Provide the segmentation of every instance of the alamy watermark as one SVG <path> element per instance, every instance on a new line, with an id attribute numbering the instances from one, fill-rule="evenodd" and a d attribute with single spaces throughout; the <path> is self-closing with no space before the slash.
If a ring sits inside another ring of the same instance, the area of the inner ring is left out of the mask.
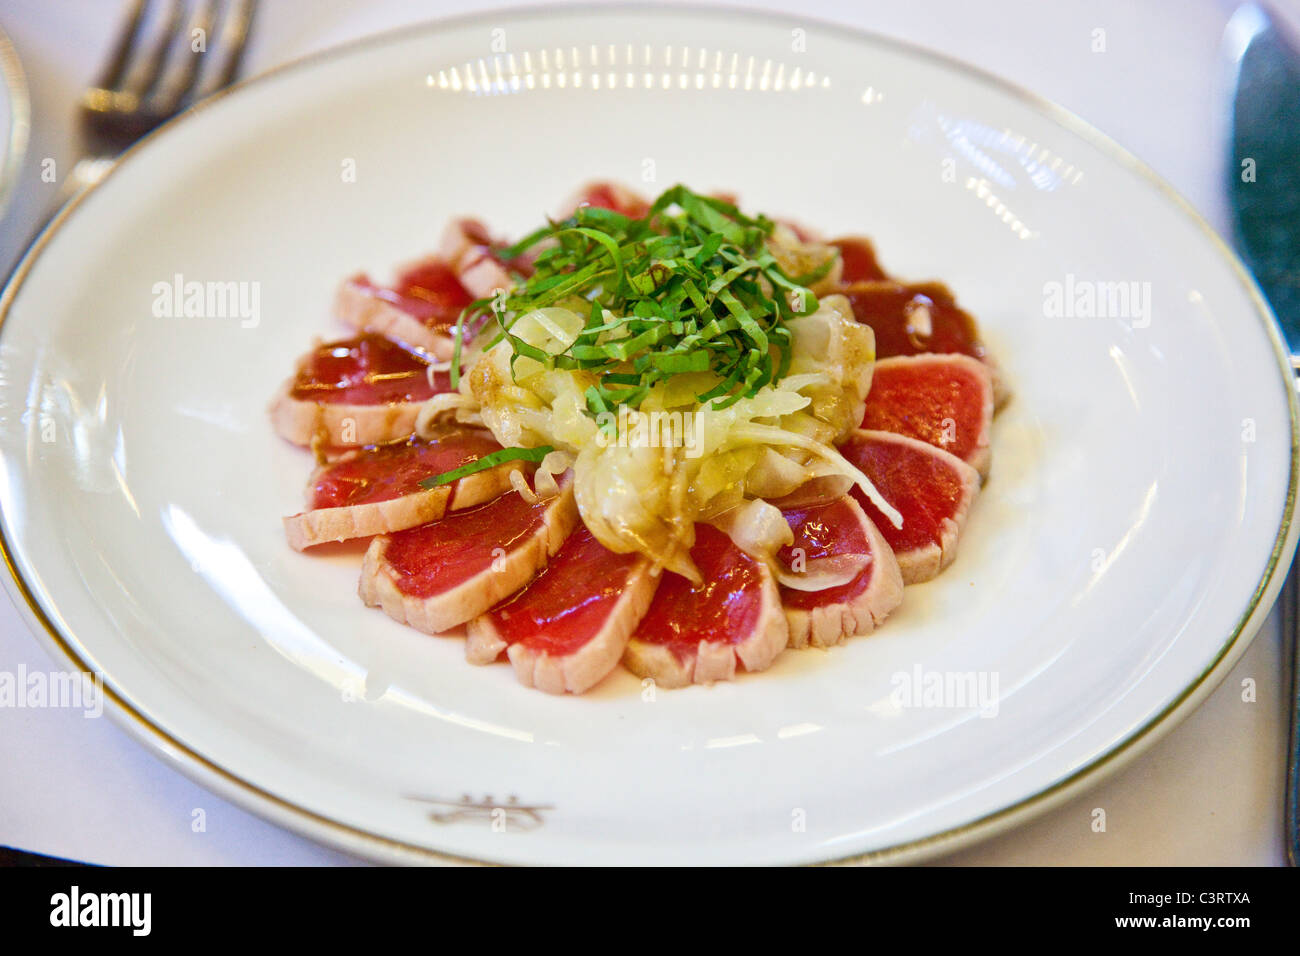
<path id="1" fill-rule="evenodd" d="M 103 714 L 103 683 L 101 675 L 78 671 L 60 672 L 28 671 L 21 663 L 16 671 L 0 671 L 0 709 L 37 709 L 54 708 L 82 710 L 85 717 L 96 718 Z"/>
<path id="2" fill-rule="evenodd" d="M 1114 318 L 1130 320 L 1134 329 L 1148 328 L 1151 321 L 1151 283 L 1146 281 L 1099 281 L 1080 279 L 1070 272 L 1060 281 L 1047 281 L 1043 287 L 1043 310 L 1046 318 Z"/>
<path id="3" fill-rule="evenodd" d="M 171 280 L 154 283 L 151 290 L 153 296 L 152 313 L 156 318 L 238 319 L 242 328 L 256 328 L 260 322 L 260 283 L 255 281 L 208 281 L 188 280 L 180 273 L 176 273 Z"/>
<path id="4" fill-rule="evenodd" d="M 607 411 L 597 414 L 596 420 L 599 430 L 595 439 L 601 448 L 683 448 L 687 458 L 697 458 L 702 454 L 705 412 L 659 411 L 642 412 L 621 404 L 616 412 Z"/>
<path id="5" fill-rule="evenodd" d="M 909 671 L 897 671 L 891 677 L 891 700 L 898 708 L 915 709 L 944 709 L 977 710 L 982 718 L 996 717 L 999 709 L 999 679 L 997 671 L 926 671 L 918 663 Z"/>
<path id="6" fill-rule="evenodd" d="M 113 927 L 129 929 L 137 937 L 151 935 L 151 921 L 152 897 L 150 892 L 83 892 L 75 883 L 66 891 L 51 895 L 49 923 L 53 927 L 90 927 L 94 928 Z"/>

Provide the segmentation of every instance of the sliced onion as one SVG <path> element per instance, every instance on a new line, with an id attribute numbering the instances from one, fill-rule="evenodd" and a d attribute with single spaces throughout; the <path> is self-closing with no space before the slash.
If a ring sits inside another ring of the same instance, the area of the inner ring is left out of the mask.
<path id="1" fill-rule="evenodd" d="M 923 338 L 930 338 L 933 329 L 931 312 L 928 307 L 923 304 L 917 304 L 907 311 L 907 319 L 918 337 Z"/>
<path id="2" fill-rule="evenodd" d="M 774 500 L 773 504 L 782 509 L 799 508 L 825 504 L 843 497 L 854 485 L 853 478 L 837 473 L 811 478 L 791 493 L 779 499 Z"/>
<path id="3" fill-rule="evenodd" d="M 810 387 L 833 386 L 834 382 L 831 376 L 824 372 L 817 372 L 788 376 L 777 383 L 777 387 L 785 391 L 801 392 L 805 389 Z"/>
<path id="4" fill-rule="evenodd" d="M 808 470 L 805 466 L 786 457 L 770 446 L 760 446 L 758 460 L 745 477 L 744 485 L 746 492 L 757 498 L 775 500 L 790 494 L 808 481 L 810 477 Z"/>
<path id="5" fill-rule="evenodd" d="M 805 571 L 795 573 L 777 562 L 776 577 L 782 586 L 801 591 L 819 591 L 844 585 L 852 581 L 870 565 L 872 558 L 870 554 L 842 554 L 808 560 Z"/>
<path id="6" fill-rule="evenodd" d="M 559 486 L 553 473 L 539 469 L 534 474 L 534 489 L 537 497 L 541 500 L 549 500 L 559 495 Z"/>
<path id="7" fill-rule="evenodd" d="M 474 401 L 454 391 L 433 396 L 423 403 L 417 416 L 415 427 L 416 434 L 423 438 L 434 437 L 434 423 L 441 417 L 450 412 L 457 412 L 466 407 L 476 407 Z"/>
<path id="8" fill-rule="evenodd" d="M 539 470 L 543 470 L 553 474 L 560 474 L 572 467 L 575 459 L 571 453 L 561 450 L 554 450 L 545 456 L 539 464 Z"/>
<path id="9" fill-rule="evenodd" d="M 770 426 L 751 423 L 732 429 L 732 437 L 776 445 L 788 445 L 808 450 L 823 459 L 841 473 L 849 476 L 875 506 L 882 512 L 895 528 L 902 529 L 904 517 L 879 492 L 866 476 L 834 449 L 787 430 Z"/>
<path id="10" fill-rule="evenodd" d="M 556 450 L 547 454 L 539 464 L 534 475 L 534 489 L 538 497 L 542 500 L 549 500 L 559 494 L 559 486 L 556 476 L 562 474 L 573 466 L 573 456 L 566 451 Z"/>
<path id="11" fill-rule="evenodd" d="M 738 547 L 752 556 L 771 564 L 779 563 L 774 560 L 777 551 L 783 546 L 793 544 L 793 534 L 780 510 L 768 502 L 760 499 L 747 501 L 714 519 L 712 523 L 727 534 Z"/>
<path id="12" fill-rule="evenodd" d="M 542 499 L 529 485 L 527 480 L 520 470 L 512 470 L 509 475 L 510 482 L 515 491 L 530 505 L 538 504 Z"/>

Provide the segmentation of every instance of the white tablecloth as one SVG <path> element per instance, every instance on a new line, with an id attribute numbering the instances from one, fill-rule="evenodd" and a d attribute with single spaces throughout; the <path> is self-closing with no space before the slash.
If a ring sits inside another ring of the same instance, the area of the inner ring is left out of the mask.
<path id="1" fill-rule="evenodd" d="M 898 4 L 805 0 L 796 7 L 810 18 L 842 22 L 911 41 L 956 56 L 1057 101 L 1107 132 L 1155 168 L 1225 234 L 1227 210 L 1220 190 L 1224 100 L 1218 43 L 1232 5 L 1224 0 L 981 0 L 913 0 Z M 1279 864 L 1282 860 L 1280 829 L 1285 731 L 1279 630 L 1275 614 L 1225 683 L 1191 718 L 1119 774 L 1076 800 L 1018 829 L 945 860 L 965 864 Z M 158 760 L 108 720 L 85 719 L 75 710 L 0 708 L 0 844 L 104 864 L 340 864 L 352 859 L 276 827 L 202 789 Z M 34 104 L 30 152 L 13 207 L 0 226 L 0 274 L 5 274 L 52 195 L 53 187 L 39 182 L 39 161 L 50 156 L 65 170 L 74 154 L 74 101 L 100 66 L 116 30 L 120 4 L 99 0 L 3 0 L 0 17 L 27 69 Z M 365 34 L 475 8 L 466 0 L 369 0 L 263 0 L 246 66 L 247 74 Z M 56 668 L 6 600 L 0 598 L 0 672 Z M 1106 809 L 1106 833 L 1092 832 L 1096 807 Z M 1106 30 L 1106 51 L 1092 52 L 1093 30 Z M 1256 682 L 1255 702 L 1243 701 L 1242 684 L 1249 677 Z M 194 809 L 206 811 L 205 832 L 191 829 Z M 791 5 L 762 0 L 752 5 L 790 12 Z M 1294 19 L 1300 9 L 1290 0 L 1285 11 Z"/>

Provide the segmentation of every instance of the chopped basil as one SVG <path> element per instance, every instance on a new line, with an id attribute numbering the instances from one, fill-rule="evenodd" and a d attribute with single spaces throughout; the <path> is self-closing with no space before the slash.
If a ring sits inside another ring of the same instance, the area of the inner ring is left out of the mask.
<path id="1" fill-rule="evenodd" d="M 501 449 L 460 467 L 443 473 L 422 479 L 419 484 L 422 488 L 429 490 L 481 471 L 487 470 L 500 464 L 511 461 L 520 461 L 541 462 L 547 454 L 553 450 L 553 446 L 540 446 L 536 448 L 524 448 L 514 447 Z"/>
<path id="2" fill-rule="evenodd" d="M 697 397 L 722 409 L 784 376 L 790 364 L 790 335 L 785 320 L 817 310 L 817 298 L 804 284 L 782 271 L 766 244 L 775 224 L 764 216 L 749 218 L 730 203 L 676 185 L 659 196 L 643 218 L 635 219 L 607 210 L 584 205 L 566 220 L 549 223 L 497 254 L 503 262 L 518 257 L 544 241 L 550 242 L 535 259 L 535 272 L 499 299 L 478 299 L 462 313 L 455 332 L 451 370 L 452 388 L 459 386 L 462 338 L 468 321 L 493 311 L 513 352 L 511 363 L 522 356 L 551 367 L 595 372 L 599 383 L 586 390 L 587 412 L 593 416 L 618 405 L 638 406 L 655 384 L 682 373 L 712 371 L 720 383 Z M 555 305 L 574 306 L 573 299 L 589 300 L 587 324 L 565 352 L 552 356 L 511 334 L 511 323 L 530 311 Z M 803 281 L 815 281 L 831 267 L 829 262 Z"/>

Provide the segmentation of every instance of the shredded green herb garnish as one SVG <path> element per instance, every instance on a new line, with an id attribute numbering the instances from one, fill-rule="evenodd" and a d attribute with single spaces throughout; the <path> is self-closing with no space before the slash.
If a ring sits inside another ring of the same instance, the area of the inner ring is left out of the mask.
<path id="1" fill-rule="evenodd" d="M 601 208 L 581 206 L 569 219 L 549 223 L 497 254 L 502 261 L 514 259 L 547 242 L 535 260 L 535 272 L 498 299 L 479 299 L 464 311 L 457 326 L 451 365 L 452 387 L 459 386 L 462 338 L 467 320 L 495 313 L 499 333 L 489 346 L 506 339 L 512 348 L 511 369 L 519 358 L 531 358 L 549 368 L 587 370 L 598 374 L 598 383 L 586 391 L 587 412 L 594 416 L 622 405 L 638 407 L 654 385 L 680 373 L 712 371 L 720 382 L 697 398 L 723 409 L 783 377 L 790 364 L 791 337 L 784 320 L 816 311 L 818 300 L 805 283 L 814 283 L 831 269 L 833 256 L 811 276 L 787 277 L 766 245 L 775 224 L 763 215 L 751 219 L 725 200 L 699 195 L 679 184 L 660 194 L 643 218 L 635 219 Z M 531 311 L 557 305 L 589 313 L 584 327 L 565 351 L 552 355 L 511 333 L 514 322 Z"/>
<path id="2" fill-rule="evenodd" d="M 552 446 L 541 446 L 534 448 L 509 447 L 501 449 L 460 467 L 419 481 L 420 487 L 429 490 L 481 471 L 487 470 L 500 464 L 511 461 L 520 461 L 541 462 L 547 454 L 554 450 Z"/>

